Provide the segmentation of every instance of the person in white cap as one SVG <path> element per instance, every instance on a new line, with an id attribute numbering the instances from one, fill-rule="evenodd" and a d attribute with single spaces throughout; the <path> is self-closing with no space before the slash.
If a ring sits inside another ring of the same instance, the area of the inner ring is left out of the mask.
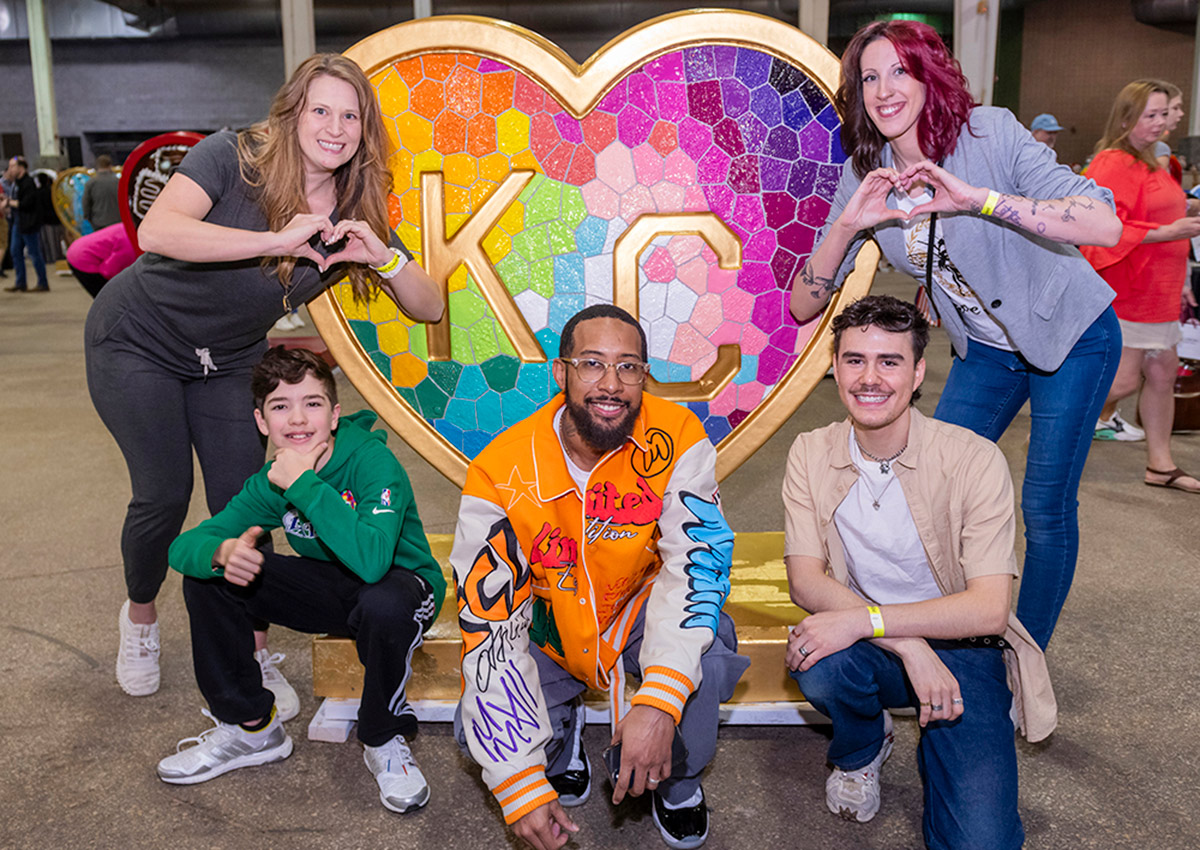
<path id="1" fill-rule="evenodd" d="M 1058 132 L 1064 129 L 1058 122 L 1054 115 L 1047 113 L 1042 113 L 1035 117 L 1030 127 L 1032 136 L 1052 149 L 1055 147 Z"/>

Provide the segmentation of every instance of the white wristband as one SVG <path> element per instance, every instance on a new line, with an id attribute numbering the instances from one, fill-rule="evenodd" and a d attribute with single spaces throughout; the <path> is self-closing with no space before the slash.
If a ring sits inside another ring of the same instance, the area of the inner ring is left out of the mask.
<path id="1" fill-rule="evenodd" d="M 393 247 L 389 249 L 393 252 L 393 259 L 383 266 L 375 269 L 379 277 L 383 279 L 391 279 L 398 275 L 408 262 L 407 256 L 397 249 Z"/>

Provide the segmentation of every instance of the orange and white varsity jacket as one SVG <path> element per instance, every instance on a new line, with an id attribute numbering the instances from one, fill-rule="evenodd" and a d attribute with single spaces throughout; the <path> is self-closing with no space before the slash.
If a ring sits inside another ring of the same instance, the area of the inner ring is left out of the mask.
<path id="1" fill-rule="evenodd" d="M 576 678 L 602 691 L 621 681 L 619 658 L 639 610 L 646 605 L 644 637 L 639 659 L 644 678 L 631 703 L 655 706 L 679 720 L 685 703 L 701 682 L 701 657 L 714 639 L 720 611 L 729 592 L 733 534 L 721 511 L 715 473 L 716 453 L 697 417 L 684 407 L 644 393 L 631 438 L 596 464 L 582 494 L 567 468 L 553 418 L 565 403 L 561 393 L 536 413 L 497 436 L 469 467 L 451 556 L 463 639 L 461 719 L 471 751 L 509 824 L 557 796 L 545 775 L 545 746 L 551 735 L 536 665 L 528 650 L 531 640 Z"/>

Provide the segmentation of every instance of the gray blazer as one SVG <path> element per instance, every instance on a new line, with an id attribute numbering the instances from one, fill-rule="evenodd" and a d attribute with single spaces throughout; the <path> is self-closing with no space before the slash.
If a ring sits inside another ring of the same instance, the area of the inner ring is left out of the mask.
<path id="1" fill-rule="evenodd" d="M 995 218 L 964 212 L 938 215 L 937 226 L 954 264 L 997 321 L 1003 325 L 1023 357 L 1036 368 L 1051 372 L 1059 367 L 1081 335 L 1108 306 L 1116 295 L 1075 247 L 1047 240 Z M 963 126 L 954 153 L 945 158 L 943 168 L 971 185 L 1025 197 L 1048 200 L 1078 195 L 1094 198 L 1114 208 L 1113 193 L 1057 162 L 1052 150 L 1032 137 L 1007 109 L 976 106 L 968 119 L 973 135 Z M 909 262 L 899 221 L 888 221 L 855 236 L 835 278 L 840 287 L 866 239 L 873 236 L 886 257 L 897 268 L 924 282 L 925 268 L 915 269 Z M 969 345 L 964 324 L 941 287 L 933 285 L 933 303 L 959 357 L 965 357 Z M 847 159 L 825 226 L 818 236 L 818 244 L 861 183 Z M 882 166 L 893 166 L 891 148 L 885 144 L 881 152 Z M 897 208 L 894 196 L 887 197 L 888 208 Z"/>

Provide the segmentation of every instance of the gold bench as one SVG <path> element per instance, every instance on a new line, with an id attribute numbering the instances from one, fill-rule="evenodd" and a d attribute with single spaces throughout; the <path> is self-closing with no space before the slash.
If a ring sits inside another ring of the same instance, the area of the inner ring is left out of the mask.
<path id="1" fill-rule="evenodd" d="M 788 596 L 786 574 L 782 558 L 783 532 L 737 533 L 733 552 L 732 592 L 724 608 L 735 621 L 740 653 L 751 658 L 751 664 L 738 685 L 732 699 L 722 706 L 722 722 L 740 724 L 793 724 L 824 721 L 802 697 L 794 682 L 788 676 L 784 661 L 788 630 L 803 616 Z M 449 558 L 454 535 L 432 533 L 428 537 L 434 557 L 439 561 L 451 587 L 438 618 L 412 660 L 412 673 L 407 696 L 423 721 L 449 721 L 460 695 L 460 640 Z M 327 699 L 310 728 L 310 737 L 326 740 L 344 740 L 355 715 L 361 690 L 363 672 L 352 639 L 316 636 L 312 646 L 314 695 Z M 596 695 L 589 701 L 588 722 L 607 722 L 607 703 L 602 696 Z"/>

